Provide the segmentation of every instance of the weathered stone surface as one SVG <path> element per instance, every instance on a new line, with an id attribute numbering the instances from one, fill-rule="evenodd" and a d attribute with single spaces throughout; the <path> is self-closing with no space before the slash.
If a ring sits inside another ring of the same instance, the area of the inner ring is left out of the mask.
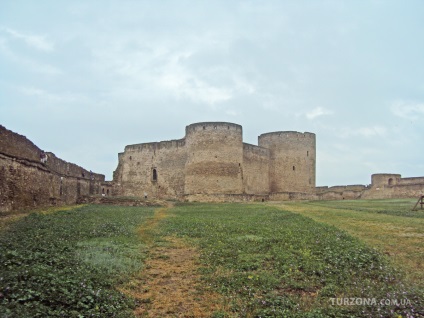
<path id="1" fill-rule="evenodd" d="M 122 195 L 145 195 L 160 198 L 173 198 L 191 200 L 233 201 L 236 197 L 240 200 L 255 199 L 252 195 L 256 195 L 261 199 L 273 192 L 298 192 L 308 194 L 315 194 L 315 133 L 281 132 L 264 134 L 259 137 L 259 146 L 243 143 L 241 125 L 223 122 L 205 122 L 192 124 L 186 127 L 186 134 L 183 139 L 162 142 L 144 143 L 125 147 L 125 151 L 119 154 L 119 163 L 114 175 L 115 193 Z"/>
<path id="2" fill-rule="evenodd" d="M 16 210 L 55 205 L 74 204 L 81 195 L 99 194 L 101 190 L 101 186 L 105 186 L 104 175 L 92 173 L 74 164 L 65 161 L 56 157 L 53 153 L 47 152 L 47 161 L 42 164 L 40 156 L 41 150 L 25 137 L 0 126 L 0 213 Z"/>

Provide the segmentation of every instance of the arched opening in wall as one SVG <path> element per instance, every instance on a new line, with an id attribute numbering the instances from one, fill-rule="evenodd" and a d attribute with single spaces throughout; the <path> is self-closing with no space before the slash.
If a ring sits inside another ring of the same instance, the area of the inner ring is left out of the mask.
<path id="1" fill-rule="evenodd" d="M 389 178 L 388 183 L 389 186 L 391 186 L 395 183 L 394 182 L 393 178 Z"/>
<path id="2" fill-rule="evenodd" d="M 102 188 L 102 194 L 105 194 L 105 190 L 106 189 Z"/>
<path id="3" fill-rule="evenodd" d="M 307 156 L 309 156 L 309 151 L 307 151 Z"/>
<path id="4" fill-rule="evenodd" d="M 295 166 L 293 166 L 293 171 L 295 171 Z"/>
<path id="5" fill-rule="evenodd" d="M 157 180 L 157 172 L 156 168 L 153 168 L 152 171 L 152 181 L 156 182 Z"/>
<path id="6" fill-rule="evenodd" d="M 130 156 L 129 159 L 132 160 L 132 156 Z"/>
<path id="7" fill-rule="evenodd" d="M 107 193 L 108 196 L 109 194 L 109 190 L 108 188 L 106 193 Z"/>

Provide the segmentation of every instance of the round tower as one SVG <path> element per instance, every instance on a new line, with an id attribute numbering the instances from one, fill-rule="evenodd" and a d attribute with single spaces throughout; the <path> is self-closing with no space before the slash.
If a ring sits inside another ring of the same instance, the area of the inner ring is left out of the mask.
<path id="1" fill-rule="evenodd" d="M 243 158 L 242 133 L 242 127 L 236 124 L 221 122 L 205 122 L 192 124 L 186 127 L 186 137 L 187 159 L 185 167 L 185 194 L 239 194 L 243 192 L 241 167 Z"/>
<path id="2" fill-rule="evenodd" d="M 270 149 L 270 167 L 269 172 L 270 188 L 270 192 L 296 192 L 313 193 L 315 190 L 316 174 L 316 138 L 315 134 L 307 132 L 303 133 L 291 131 L 281 131 L 262 134 L 258 138 L 258 146 Z"/>

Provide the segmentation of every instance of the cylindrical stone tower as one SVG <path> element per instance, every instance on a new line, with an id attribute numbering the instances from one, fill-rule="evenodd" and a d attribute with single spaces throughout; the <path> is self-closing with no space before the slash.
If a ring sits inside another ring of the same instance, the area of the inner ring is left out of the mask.
<path id="1" fill-rule="evenodd" d="M 270 188 L 270 192 L 297 192 L 312 193 L 315 191 L 316 169 L 316 139 L 315 134 L 306 132 L 304 133 L 289 131 L 282 131 L 262 134 L 258 138 L 258 146 L 270 149 L 270 168 L 269 172 Z"/>
<path id="2" fill-rule="evenodd" d="M 205 122 L 192 124 L 186 127 L 186 137 L 187 159 L 185 167 L 185 194 L 239 194 L 243 193 L 242 174 L 243 147 L 242 142 L 242 127 L 236 124 L 221 122 Z"/>

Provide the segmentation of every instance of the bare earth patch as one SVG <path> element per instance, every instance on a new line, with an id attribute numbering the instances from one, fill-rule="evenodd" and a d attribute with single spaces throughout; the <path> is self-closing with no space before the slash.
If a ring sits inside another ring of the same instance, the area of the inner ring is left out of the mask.
<path id="1" fill-rule="evenodd" d="M 180 239 L 175 237 L 167 237 L 165 244 L 155 245 L 151 234 L 161 219 L 165 218 L 168 208 L 159 208 L 151 221 L 145 223 L 140 229 L 140 235 L 149 246 L 149 257 L 145 263 L 145 268 L 140 274 L 121 290 L 135 298 L 139 304 L 134 313 L 138 317 L 210 317 L 214 311 L 224 311 L 221 296 L 209 290 L 202 284 L 198 272 L 199 264 L 199 254 L 197 250 Z"/>

